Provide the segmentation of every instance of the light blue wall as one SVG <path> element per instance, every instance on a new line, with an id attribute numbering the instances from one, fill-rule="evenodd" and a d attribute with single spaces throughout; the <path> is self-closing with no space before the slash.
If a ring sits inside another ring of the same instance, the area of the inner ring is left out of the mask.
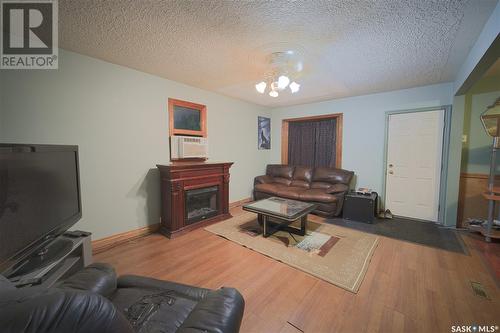
<path id="1" fill-rule="evenodd" d="M 385 118 L 386 112 L 390 111 L 449 105 L 453 103 L 453 83 L 441 84 L 376 94 L 353 97 L 288 107 L 276 108 L 271 111 L 272 117 L 272 135 L 273 143 L 271 155 L 271 163 L 281 163 L 281 124 L 283 119 L 335 113 L 343 113 L 343 133 L 342 168 L 353 170 L 356 174 L 355 187 L 368 187 L 380 192 L 383 186 L 384 178 L 384 169 L 383 162 L 384 148 Z M 449 161 L 450 165 L 458 166 L 458 172 L 452 173 L 450 180 L 459 183 L 454 173 L 459 174 L 462 126 L 459 118 L 463 119 L 463 113 L 457 114 L 452 110 L 452 120 L 457 127 L 452 133 L 452 140 L 458 141 L 453 147 L 458 146 L 458 155 L 456 151 L 450 152 L 452 156 Z M 456 203 L 458 196 L 458 186 L 447 194 L 448 200 Z M 455 221 L 446 219 L 446 224 L 454 225 Z"/>
<path id="2" fill-rule="evenodd" d="M 338 99 L 328 101 L 274 109 L 271 111 L 273 129 L 272 133 L 273 143 L 271 158 L 272 162 L 279 163 L 281 158 L 281 124 L 283 119 L 336 113 L 343 113 L 343 130 L 342 168 L 355 171 L 357 178 L 356 186 L 369 187 L 380 192 L 382 186 L 385 121 L 385 113 L 389 111 L 448 105 L 452 103 L 452 84 L 442 84 L 423 87 L 369 95 Z"/>
<path id="3" fill-rule="evenodd" d="M 231 170 L 230 201 L 237 201 L 251 196 L 254 175 L 262 174 L 269 159 L 269 151 L 257 149 L 257 115 L 269 116 L 269 109 L 210 92 L 60 49 L 58 70 L 0 70 L 0 79 L 2 86 L 0 93 L 3 126 L 0 139 L 5 142 L 75 144 L 80 146 L 80 172 L 82 187 L 83 219 L 75 227 L 93 232 L 93 238 L 97 239 L 159 222 L 159 180 L 155 164 L 169 163 L 169 143 L 167 101 L 169 97 L 196 102 L 207 106 L 209 154 L 211 160 L 235 162 Z"/>
<path id="4" fill-rule="evenodd" d="M 458 202 L 459 186 L 461 167 L 462 139 L 464 119 L 464 96 L 458 96 L 453 98 L 452 115 L 451 124 L 450 141 L 448 162 L 447 179 L 447 185 L 446 192 L 444 225 L 452 227 L 456 226 L 457 216 Z"/>
<path id="5" fill-rule="evenodd" d="M 454 93 L 456 93 L 476 66 L 487 50 L 500 33 L 500 1 L 497 5 L 485 25 L 483 29 L 457 74 L 454 83 Z"/>

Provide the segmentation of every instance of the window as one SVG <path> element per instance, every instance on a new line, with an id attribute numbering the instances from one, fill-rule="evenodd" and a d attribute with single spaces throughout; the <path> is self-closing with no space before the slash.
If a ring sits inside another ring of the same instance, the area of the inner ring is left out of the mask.
<path id="1" fill-rule="evenodd" d="M 282 164 L 303 165 L 313 167 L 341 167 L 342 135 L 342 113 L 322 116 L 301 118 L 287 119 L 283 120 L 282 127 Z"/>
<path id="2" fill-rule="evenodd" d="M 185 135 L 205 137 L 207 136 L 206 127 L 206 106 L 204 105 L 173 99 L 169 99 L 169 124 L 170 136 L 177 135 Z"/>

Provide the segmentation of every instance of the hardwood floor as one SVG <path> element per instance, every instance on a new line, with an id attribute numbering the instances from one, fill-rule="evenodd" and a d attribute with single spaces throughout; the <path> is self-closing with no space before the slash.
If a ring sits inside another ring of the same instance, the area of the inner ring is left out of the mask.
<path id="1" fill-rule="evenodd" d="M 228 286 L 237 288 L 244 296 L 246 304 L 241 332 L 310 332 L 314 333 L 331 332 L 451 332 L 451 325 L 500 325 L 499 289 L 475 247 L 470 245 L 471 239 L 463 237 L 470 251 L 470 256 L 381 237 L 365 278 L 357 294 L 351 293 L 265 256 L 205 231 L 199 229 L 176 239 L 170 240 L 159 234 L 150 235 L 97 254 L 94 258 L 96 262 L 107 262 L 115 266 L 119 274 L 139 274 L 209 288 Z M 481 282 L 490 299 L 486 299 L 475 295 L 471 287 L 470 281 Z M 231 212 L 235 215 L 242 213 L 240 208 L 234 208 Z"/>

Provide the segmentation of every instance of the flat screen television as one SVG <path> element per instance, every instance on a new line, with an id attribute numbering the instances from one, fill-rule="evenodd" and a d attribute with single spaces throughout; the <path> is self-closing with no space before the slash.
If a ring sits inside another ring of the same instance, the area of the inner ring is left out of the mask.
<path id="1" fill-rule="evenodd" d="M 13 267 L 31 256 L 67 230 L 81 218 L 81 201 L 79 175 L 78 152 L 78 146 L 10 144 L 0 144 L 0 273 L 5 273 Z"/>

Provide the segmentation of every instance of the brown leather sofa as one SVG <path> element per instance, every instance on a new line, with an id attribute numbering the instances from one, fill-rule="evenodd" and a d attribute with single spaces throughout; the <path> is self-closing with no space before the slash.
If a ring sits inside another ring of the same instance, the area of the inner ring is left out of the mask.
<path id="1" fill-rule="evenodd" d="M 321 216 L 328 217 L 338 216 L 341 212 L 345 193 L 349 190 L 349 185 L 354 174 L 354 172 L 346 170 L 333 168 L 314 168 L 299 166 L 273 164 L 266 167 L 266 175 L 259 176 L 254 179 L 254 199 L 258 200 L 274 196 L 279 197 L 313 203 L 318 205 L 314 213 Z"/>

